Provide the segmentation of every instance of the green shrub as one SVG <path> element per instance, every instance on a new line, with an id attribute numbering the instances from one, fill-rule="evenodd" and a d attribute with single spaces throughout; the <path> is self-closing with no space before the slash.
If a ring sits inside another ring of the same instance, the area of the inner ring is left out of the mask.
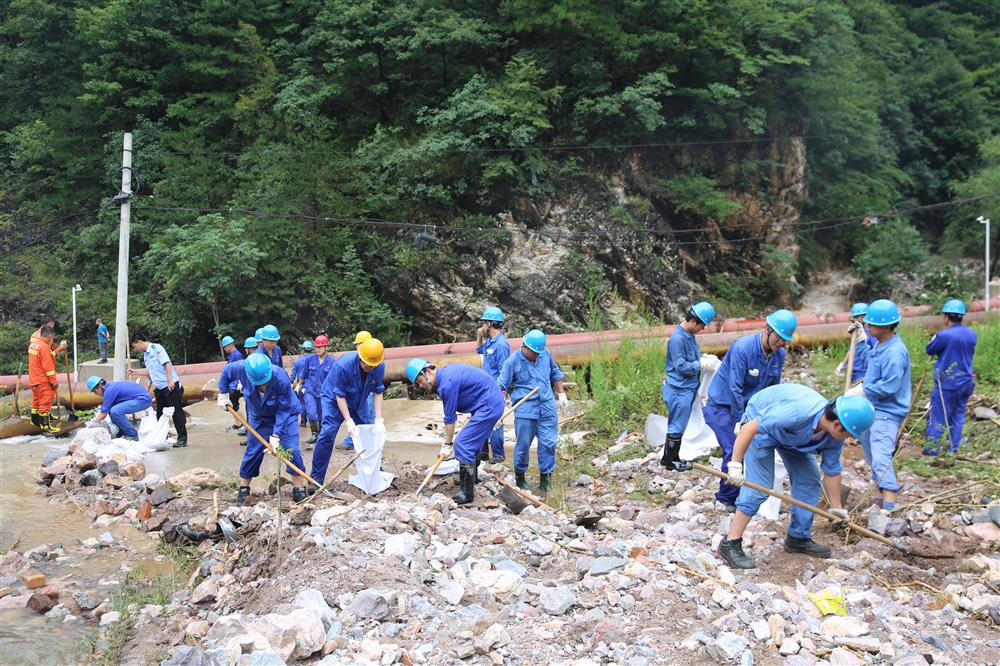
<path id="1" fill-rule="evenodd" d="M 861 280 L 861 286 L 865 296 L 887 297 L 895 286 L 898 276 L 914 276 L 929 256 L 927 245 L 916 229 L 906 221 L 898 218 L 893 218 L 878 224 L 874 229 L 867 245 L 853 260 L 854 265 Z"/>

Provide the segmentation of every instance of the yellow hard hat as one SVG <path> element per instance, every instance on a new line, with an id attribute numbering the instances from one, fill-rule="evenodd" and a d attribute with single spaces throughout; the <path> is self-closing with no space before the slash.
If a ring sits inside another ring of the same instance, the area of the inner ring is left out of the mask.
<path id="1" fill-rule="evenodd" d="M 384 357 L 384 347 L 381 341 L 375 338 L 369 338 L 360 344 L 358 348 L 358 354 L 362 362 L 373 367 L 380 365 L 383 361 Z"/>
<path id="2" fill-rule="evenodd" d="M 357 333 L 353 343 L 356 347 L 365 341 L 369 340 L 373 337 L 369 331 L 363 330 Z"/>

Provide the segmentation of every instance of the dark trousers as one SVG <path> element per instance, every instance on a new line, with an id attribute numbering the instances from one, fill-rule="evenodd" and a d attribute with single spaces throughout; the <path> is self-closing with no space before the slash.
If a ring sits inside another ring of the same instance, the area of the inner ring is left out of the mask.
<path id="1" fill-rule="evenodd" d="M 242 394 L 238 391 L 234 390 L 229 392 L 229 399 L 230 403 L 234 410 L 239 411 L 240 407 L 240 397 Z"/>
<path id="2" fill-rule="evenodd" d="M 185 415 L 183 409 L 183 402 L 184 390 L 182 384 L 176 383 L 173 392 L 167 388 L 155 388 L 154 395 L 156 399 L 156 415 L 159 420 L 165 407 L 174 407 L 173 422 L 179 438 L 186 438 L 187 434 L 186 432 Z"/>
<path id="3" fill-rule="evenodd" d="M 106 362 L 108 358 L 107 355 L 107 343 L 99 343 L 99 347 L 100 359 L 101 361 Z"/>

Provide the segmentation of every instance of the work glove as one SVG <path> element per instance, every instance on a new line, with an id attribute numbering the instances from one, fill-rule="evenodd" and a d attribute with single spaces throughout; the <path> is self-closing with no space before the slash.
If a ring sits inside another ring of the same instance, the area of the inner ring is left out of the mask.
<path id="1" fill-rule="evenodd" d="M 863 326 L 860 322 L 852 321 L 848 328 L 848 333 L 854 335 L 858 330 L 863 330 Z"/>
<path id="2" fill-rule="evenodd" d="M 739 487 L 743 485 L 745 479 L 744 476 L 744 471 L 743 464 L 739 462 L 730 462 L 728 466 L 728 484 L 735 487 Z"/>
<path id="3" fill-rule="evenodd" d="M 569 404 L 568 398 L 565 392 L 558 394 L 558 403 L 560 408 L 568 408 Z"/>
<path id="4" fill-rule="evenodd" d="M 356 446 L 360 445 L 360 431 L 357 425 L 354 420 L 350 418 L 345 422 L 349 433 L 353 440 Z"/>
<path id="5" fill-rule="evenodd" d="M 842 362 L 836 366 L 836 370 L 835 371 L 837 375 L 843 375 L 846 369 L 846 366 L 844 362 Z"/>
<path id="6" fill-rule="evenodd" d="M 269 445 L 277 451 L 281 445 L 280 442 L 280 437 L 272 434 L 269 438 Z"/>
<path id="7" fill-rule="evenodd" d="M 376 433 L 385 433 L 386 430 L 383 418 L 376 418 L 374 424 Z"/>
<path id="8" fill-rule="evenodd" d="M 838 517 L 838 522 L 847 522 L 849 517 L 848 510 L 841 508 L 832 508 L 828 511 L 834 515 Z"/>
<path id="9" fill-rule="evenodd" d="M 442 445 L 442 446 L 439 452 L 439 457 L 441 456 L 445 457 L 442 459 L 446 460 L 454 458 L 454 448 L 452 444 L 446 443 Z"/>
<path id="10" fill-rule="evenodd" d="M 703 372 L 711 372 L 717 370 L 721 363 L 720 359 L 716 355 L 708 354 L 702 354 L 700 357 L 700 370 Z"/>
<path id="11" fill-rule="evenodd" d="M 857 384 L 846 391 L 844 393 L 845 396 L 865 396 L 863 381 Z"/>
<path id="12" fill-rule="evenodd" d="M 229 394 L 220 392 L 217 397 L 217 404 L 218 408 L 224 411 L 226 410 L 226 407 L 229 403 Z"/>

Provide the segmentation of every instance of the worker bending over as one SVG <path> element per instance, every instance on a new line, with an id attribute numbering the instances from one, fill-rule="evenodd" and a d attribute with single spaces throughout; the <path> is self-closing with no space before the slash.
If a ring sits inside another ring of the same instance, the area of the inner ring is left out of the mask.
<path id="1" fill-rule="evenodd" d="M 481 325 L 477 331 L 477 344 L 476 353 L 482 356 L 482 369 L 494 379 L 498 380 L 505 362 L 511 355 L 511 346 L 503 332 L 504 322 L 504 315 L 501 309 L 497 307 L 487 307 L 481 318 Z M 505 461 L 503 425 L 499 423 L 484 446 L 483 459 L 488 460 L 492 463 L 499 463 Z M 492 448 L 492 457 L 489 456 Z"/>
<path id="2" fill-rule="evenodd" d="M 409 381 L 423 391 L 435 391 L 443 403 L 444 421 L 444 443 L 439 453 L 446 459 L 454 457 L 460 462 L 459 492 L 451 498 L 458 504 L 468 504 L 474 500 L 477 475 L 477 458 L 483 448 L 483 444 L 490 435 L 504 411 L 504 396 L 497 382 L 480 368 L 456 363 L 439 369 L 423 359 L 418 358 L 408 361 L 406 372 Z M 458 412 L 471 414 L 471 418 L 455 438 L 455 428 Z"/>
<path id="3" fill-rule="evenodd" d="M 941 309 L 945 325 L 926 346 L 925 351 L 928 355 L 938 357 L 934 367 L 934 385 L 931 396 L 931 405 L 926 427 L 924 455 L 935 456 L 940 454 L 942 436 L 949 442 L 949 451 L 958 452 L 964 425 L 966 407 L 975 387 L 973 365 L 977 336 L 973 330 L 962 323 L 966 310 L 965 304 L 959 300 L 949 300 Z"/>
<path id="4" fill-rule="evenodd" d="M 515 427 L 516 443 L 514 455 L 514 467 L 517 487 L 524 489 L 529 487 L 525 477 L 530 461 L 530 448 L 532 441 L 537 439 L 537 456 L 539 471 L 539 489 L 543 494 L 551 490 L 551 478 L 556 466 L 556 447 L 558 435 L 558 421 L 557 398 L 561 406 L 569 405 L 563 383 L 564 375 L 550 353 L 546 349 L 546 336 L 541 330 L 535 329 L 524 335 L 521 349 L 508 358 L 501 370 L 498 381 L 501 388 L 510 395 L 512 405 L 517 403 L 533 389 L 538 388 L 537 392 L 520 406 L 515 413 Z"/>
<path id="5" fill-rule="evenodd" d="M 308 355 L 306 362 L 300 374 L 302 380 L 304 405 L 307 419 L 312 436 L 307 440 L 307 445 L 314 445 L 318 438 L 322 417 L 321 394 L 323 385 L 334 364 L 334 359 L 327 354 L 329 340 L 327 336 L 321 334 L 312 342 L 316 353 Z"/>
<path id="6" fill-rule="evenodd" d="M 766 488 L 773 487 L 775 451 L 781 457 L 789 476 L 792 497 L 814 507 L 820 498 L 821 468 L 823 474 L 822 483 L 829 498 L 830 512 L 846 521 L 848 515 L 842 504 L 840 479 L 842 470 L 841 457 L 843 441 L 850 436 L 861 437 L 875 419 L 874 407 L 863 396 L 842 396 L 830 402 L 811 388 L 795 384 L 782 384 L 761 390 L 749 400 L 733 449 L 728 472 L 730 486 L 742 487 L 744 479 Z M 755 568 L 754 562 L 742 549 L 742 539 L 745 529 L 768 495 L 745 485 L 739 492 L 734 515 L 726 538 L 719 546 L 719 555 L 733 567 L 743 569 Z M 784 551 L 824 558 L 831 554 L 830 548 L 812 540 L 813 512 L 793 505 L 784 547 Z M 817 466 L 816 455 L 821 456 L 822 464 Z"/>
<path id="7" fill-rule="evenodd" d="M 715 314 L 714 308 L 709 302 L 700 302 L 689 308 L 682 323 L 676 326 L 668 342 L 665 364 L 665 377 L 662 384 L 662 398 L 667 408 L 669 420 L 661 461 L 662 466 L 671 467 L 676 471 L 685 471 L 691 468 L 690 463 L 680 459 L 681 442 L 695 402 L 698 398 L 701 370 L 701 352 L 695 336 L 714 320 Z"/>
<path id="8" fill-rule="evenodd" d="M 51 405 L 57 397 L 58 381 L 53 347 L 54 339 L 54 329 L 46 323 L 31 336 L 31 341 L 28 347 L 28 358 L 29 382 L 32 392 L 31 422 L 45 433 L 57 434 L 61 431 L 51 417 Z"/>
<path id="9" fill-rule="evenodd" d="M 301 410 L 300 404 L 292 389 L 289 377 L 281 367 L 273 365 L 265 355 L 253 354 L 242 364 L 240 381 L 247 404 L 248 421 L 251 427 L 277 451 L 279 446 L 291 454 L 291 462 L 301 469 L 305 466 L 299 448 L 298 414 Z M 237 505 L 244 505 L 250 494 L 251 479 L 258 476 L 265 453 L 265 446 L 255 436 L 249 443 L 243 457 L 240 468 L 240 485 L 236 499 Z M 306 499 L 305 480 L 290 467 L 286 469 L 292 478 L 294 502 L 302 502 Z"/>
<path id="10" fill-rule="evenodd" d="M 787 310 L 777 310 L 766 317 L 766 328 L 758 334 L 753 334 L 739 338 L 730 346 L 708 388 L 708 400 L 704 410 L 705 423 L 712 429 L 723 451 L 722 471 L 727 471 L 735 439 L 735 427 L 740 421 L 749 399 L 760 390 L 780 383 L 786 353 L 784 345 L 793 339 L 797 324 L 795 315 Z M 735 502 L 739 492 L 737 488 L 721 480 L 716 497 L 727 511 L 732 512 L 736 509 Z"/>
<path id="11" fill-rule="evenodd" d="M 107 382 L 99 376 L 90 376 L 87 381 L 87 389 L 103 399 L 99 412 L 91 422 L 99 422 L 110 416 L 111 421 L 118 427 L 121 436 L 132 441 L 138 441 L 138 434 L 128 418 L 130 414 L 146 410 L 152 406 L 152 399 L 145 387 L 134 382 L 124 381 Z"/>
<path id="12" fill-rule="evenodd" d="M 319 485 L 323 484 L 336 437 L 341 425 L 346 424 L 348 432 L 356 440 L 359 436 L 358 423 L 369 423 L 364 407 L 370 394 L 375 394 L 373 420 L 377 430 L 384 432 L 385 428 L 382 416 L 382 394 L 384 390 L 384 347 L 379 339 L 371 338 L 359 346 L 357 351 L 343 354 L 334 364 L 321 388 L 322 425 L 313 454 L 310 475 Z"/>
<path id="13" fill-rule="evenodd" d="M 868 311 L 868 303 L 858 302 L 853 305 L 850 312 L 851 323 L 847 330 L 851 336 L 859 339 L 855 344 L 851 374 L 850 383 L 854 384 L 863 378 L 866 371 L 869 354 L 874 342 L 867 327 L 864 325 L 863 321 Z M 845 353 L 844 358 L 835 370 L 838 375 L 843 374 L 849 364 L 850 348 Z"/>

